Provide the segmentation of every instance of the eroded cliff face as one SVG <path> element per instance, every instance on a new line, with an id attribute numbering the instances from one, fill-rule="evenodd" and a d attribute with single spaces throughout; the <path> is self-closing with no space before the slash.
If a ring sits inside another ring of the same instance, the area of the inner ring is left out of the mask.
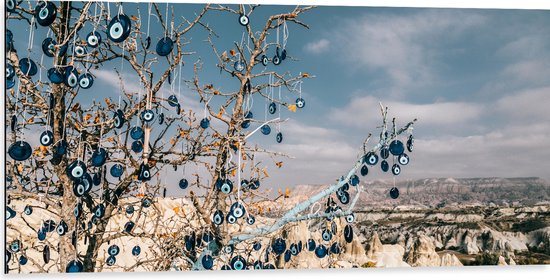
<path id="1" fill-rule="evenodd" d="M 528 245 L 533 248 L 540 252 L 547 253 L 545 254 L 550 254 L 550 227 L 546 227 L 541 229 L 530 232 L 527 236 L 527 240 L 529 241 Z"/>
<path id="2" fill-rule="evenodd" d="M 428 237 L 424 235 L 420 235 L 416 240 L 409 250 L 405 257 L 406 262 L 414 266 L 439 266 L 441 263 L 441 257 L 436 253 L 435 248 L 434 242 Z"/>
<path id="3" fill-rule="evenodd" d="M 462 228 L 459 226 L 427 226 L 423 228 L 409 228 L 405 231 L 400 233 L 396 238 L 395 228 L 389 229 L 380 229 L 383 239 L 389 242 L 400 242 L 403 238 L 406 242 L 406 248 L 412 247 L 410 242 L 422 236 L 429 236 L 433 241 L 435 249 L 440 250 L 453 250 L 463 254 L 472 255 L 478 254 L 481 252 L 486 252 L 502 254 L 512 254 L 516 252 L 528 251 L 527 243 L 533 242 L 529 236 L 522 233 L 508 232 L 500 232 L 490 228 L 484 227 L 480 229 Z M 544 236 L 539 234 L 539 240 L 544 243 Z"/>
<path id="4" fill-rule="evenodd" d="M 391 266 L 454 265 L 497 264 L 501 255 L 507 264 L 546 263 L 550 263 L 550 184 L 538 178 L 433 178 L 396 182 L 402 194 L 399 199 L 393 200 L 388 197 L 387 191 L 394 182 L 379 180 L 363 182 L 366 193 L 360 197 L 355 210 L 357 235 L 363 238 L 368 260 L 363 266 Z M 283 211 L 317 192 L 324 186 L 297 186 L 279 211 Z"/>
<path id="5" fill-rule="evenodd" d="M 476 205 L 490 207 L 517 207 L 534 206 L 540 203 L 550 202 L 550 183 L 542 179 L 534 177 L 524 178 L 432 178 L 412 180 L 399 180 L 395 182 L 391 180 L 364 180 L 360 183 L 365 189 L 367 193 L 360 198 L 357 204 L 358 208 L 392 209 L 396 207 L 408 207 L 412 206 L 420 208 L 451 207 L 469 205 Z M 290 201 L 301 201 L 313 193 L 317 192 L 326 186 L 314 185 L 301 185 L 294 187 Z M 401 192 L 399 199 L 394 200 L 389 197 L 388 190 L 395 185 Z M 288 202 L 288 206 L 294 205 Z"/>
<path id="6" fill-rule="evenodd" d="M 538 178 L 434 178 L 396 182 L 402 193 L 398 200 L 388 198 L 387 190 L 395 183 L 387 180 L 378 180 L 362 182 L 366 192 L 360 198 L 355 209 L 356 221 L 356 234 L 361 238 L 367 254 L 367 263 L 356 263 L 356 265 L 371 266 L 471 265 L 492 262 L 493 258 L 484 258 L 483 255 L 494 255 L 495 265 L 501 255 L 507 263 L 514 264 L 518 259 L 531 258 L 527 263 L 535 261 L 550 262 L 550 230 L 550 183 Z M 319 191 L 324 186 L 301 185 L 292 190 L 291 194 L 279 208 L 272 207 L 282 212 Z M 277 212 L 268 214 L 276 216 Z M 539 254 L 533 257 L 533 253 Z"/>
<path id="7" fill-rule="evenodd" d="M 377 233 L 374 233 L 370 241 L 366 243 L 367 252 L 367 256 L 370 261 L 366 263 L 378 267 L 408 267 L 411 266 L 404 261 L 403 262 L 403 258 L 405 251 L 402 245 L 396 244 L 382 244 Z"/>
<path id="8" fill-rule="evenodd" d="M 353 267 L 399 267 L 444 266 L 462 266 L 463 264 L 457 256 L 463 253 L 451 250 L 445 250 L 438 240 L 424 233 L 420 234 L 412 234 L 408 233 L 400 235 L 395 244 L 385 244 L 381 241 L 378 233 L 375 231 L 367 238 L 355 235 L 352 243 L 347 243 L 339 237 L 336 241 L 346 244 L 343 248 L 342 253 L 321 259 L 317 258 L 314 253 L 306 251 L 293 258 L 286 264 L 281 258 L 278 263 L 279 267 L 289 268 L 334 267 L 344 268 Z M 289 231 L 287 236 L 288 240 L 293 243 L 302 240 L 303 243 L 309 238 L 320 238 L 319 233 L 310 233 L 305 223 L 302 223 Z M 515 263 L 508 251 L 504 251 L 505 256 L 501 255 L 506 265 Z M 496 239 L 499 244 L 505 241 Z M 467 244 L 474 244 L 466 242 L 466 246 L 475 246 Z M 511 250 L 512 247 L 505 247 Z M 474 234 L 469 230 L 470 234 Z"/>
<path id="9" fill-rule="evenodd" d="M 516 253 L 528 252 L 530 247 L 536 248 L 539 253 L 550 254 L 549 245 L 549 218 L 550 208 L 546 206 L 541 206 L 534 209 L 517 208 L 512 210 L 513 215 L 503 216 L 494 214 L 503 209 L 484 209 L 476 206 L 477 211 L 482 211 L 486 214 L 474 215 L 467 213 L 475 209 L 441 209 L 437 211 L 448 211 L 453 213 L 442 214 L 446 219 L 430 214 L 431 210 L 412 210 L 416 215 L 409 215 L 406 211 L 392 214 L 380 212 L 376 215 L 370 213 L 358 214 L 358 219 L 365 222 L 359 227 L 365 236 L 373 235 L 375 231 L 384 243 L 403 244 L 407 250 L 412 245 L 410 237 L 417 237 L 423 235 L 431 237 L 437 250 L 451 250 L 468 255 L 474 255 L 485 252 L 508 256 L 512 256 Z M 526 219 L 537 222 L 535 227 L 523 226 Z M 466 212 L 462 217 L 460 212 Z"/>

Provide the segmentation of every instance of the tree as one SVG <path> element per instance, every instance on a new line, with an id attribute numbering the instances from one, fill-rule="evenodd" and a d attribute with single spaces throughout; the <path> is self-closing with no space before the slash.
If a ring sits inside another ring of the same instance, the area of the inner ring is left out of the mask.
<path id="1" fill-rule="evenodd" d="M 292 62 L 286 52 L 284 35 L 290 25 L 308 28 L 299 18 L 314 7 L 298 6 L 285 13 L 271 15 L 264 23 L 249 22 L 250 16 L 261 7 L 257 5 L 237 6 L 205 5 L 192 19 L 180 18 L 169 4 L 139 4 L 134 11 L 125 13 L 123 4 L 87 2 L 14 2 L 7 4 L 7 26 L 16 21 L 29 23 L 29 51 L 17 51 L 14 42 L 25 38 L 6 29 L 7 85 L 6 103 L 10 126 L 7 171 L 8 220 L 18 215 L 25 223 L 8 223 L 8 231 L 21 238 L 8 240 L 8 251 L 14 260 L 7 263 L 6 271 L 21 269 L 21 257 L 30 262 L 39 272 L 58 271 L 98 271 L 116 264 L 123 238 L 139 238 L 146 241 L 149 255 L 119 268 L 126 270 L 206 269 L 227 262 L 230 269 L 242 269 L 252 262 L 248 256 L 256 249 L 272 259 L 288 256 L 284 239 L 274 236 L 290 224 L 303 220 L 333 219 L 345 216 L 351 220 L 353 207 L 361 191 L 356 173 L 378 162 L 377 153 L 381 151 L 399 156 L 404 153 L 403 143 L 393 141 L 412 127 L 413 121 L 400 129 L 387 129 L 387 108 L 382 108 L 383 124 L 379 142 L 370 150 L 366 148 L 369 138 L 365 141 L 363 153 L 348 174 L 318 194 L 293 208 L 271 225 L 251 227 L 262 213 L 257 207 L 267 199 L 260 186 L 267 173 L 258 163 L 257 155 L 266 154 L 274 158 L 286 156 L 246 142 L 249 136 L 260 131 L 268 136 L 272 125 L 280 126 L 285 121 L 280 118 L 262 120 L 252 114 L 251 100 L 255 95 L 268 101 L 270 113 L 286 108 L 294 112 L 306 104 L 300 94 L 303 80 L 313 77 L 309 74 L 277 73 L 277 64 Z M 204 115 L 187 108 L 173 89 L 181 84 L 185 58 L 194 53 L 184 49 L 190 42 L 185 35 L 196 29 L 203 30 L 217 60 L 217 65 L 224 78 L 236 80 L 240 86 L 235 89 L 222 89 L 213 82 L 200 80 L 202 63 L 199 59 L 192 65 L 194 76 L 183 84 L 194 91 L 204 108 Z M 166 192 L 165 175 L 169 169 L 184 168 L 189 165 L 200 166 L 208 174 L 202 176 L 197 172 L 180 180 L 179 187 L 188 190 L 189 205 L 182 206 L 187 216 L 176 216 L 159 223 L 162 212 L 155 205 Z M 215 43 L 216 33 L 204 19 L 207 13 L 232 14 L 243 28 L 243 39 L 229 50 L 219 50 Z M 107 67 L 115 67 L 120 83 L 120 92 L 104 100 L 85 103 L 77 101 L 93 85 L 94 71 Z M 45 31 L 51 40 L 44 39 L 43 55 L 31 49 L 35 33 Z M 132 70 L 140 86 L 137 91 L 126 88 L 125 66 Z M 42 219 L 39 227 L 26 221 L 34 209 L 50 215 L 51 219 Z M 329 209 L 322 214 L 302 215 L 303 211 L 325 200 Z M 164 34 L 156 45 L 149 27 L 151 21 L 162 26 Z M 32 147 L 27 143 L 25 135 L 40 130 L 40 144 Z M 289 102 L 273 92 L 283 88 L 290 94 L 299 94 L 295 102 Z M 112 226 L 121 214 L 128 216 L 123 228 L 113 232 Z M 248 230 L 234 232 L 225 224 L 251 224 Z M 235 246 L 242 243 L 248 244 L 243 254 L 232 254 Z M 347 211 L 336 205 L 333 194 L 344 204 L 351 203 Z M 43 260 L 27 254 L 27 250 L 42 251 Z M 257 244 L 259 238 L 273 239 L 260 250 Z M 166 99 L 161 93 L 163 87 L 170 87 L 172 94 Z M 9 206 L 17 201 L 29 204 L 23 209 Z M 352 201 L 348 191 L 351 184 L 357 191 Z M 259 263 L 262 268 L 274 267 L 271 261 Z M 132 254 L 139 255 L 143 247 L 132 247 Z M 25 235 L 30 230 L 38 235 L 38 240 Z M 284 140 L 281 132 L 277 129 L 277 142 Z M 277 34 L 276 42 L 269 41 L 273 33 Z M 51 62 L 43 59 L 44 55 L 53 57 Z M 231 259 L 220 258 L 224 254 L 231 254 Z M 283 33 L 283 42 L 279 42 L 279 32 Z M 401 171 L 398 164 L 393 173 Z"/>

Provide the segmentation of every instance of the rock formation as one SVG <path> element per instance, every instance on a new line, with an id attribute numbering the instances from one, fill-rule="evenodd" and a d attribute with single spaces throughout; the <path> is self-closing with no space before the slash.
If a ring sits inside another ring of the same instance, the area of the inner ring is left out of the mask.
<path id="1" fill-rule="evenodd" d="M 412 266 L 440 266 L 441 262 L 441 258 L 439 256 L 435 251 L 435 247 L 434 243 L 432 239 L 424 235 L 420 235 L 416 240 L 414 244 L 407 254 L 405 260 Z"/>

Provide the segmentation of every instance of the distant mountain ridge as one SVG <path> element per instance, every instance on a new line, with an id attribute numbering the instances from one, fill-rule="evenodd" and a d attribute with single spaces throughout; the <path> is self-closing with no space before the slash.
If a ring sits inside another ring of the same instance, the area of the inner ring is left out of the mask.
<path id="1" fill-rule="evenodd" d="M 379 179 L 370 181 L 363 178 L 361 183 L 364 187 L 364 192 L 358 202 L 358 207 L 365 206 L 384 206 L 415 205 L 429 207 L 459 206 L 463 205 L 508 206 L 526 206 L 550 203 L 550 183 L 537 177 L 504 178 L 494 177 L 486 178 L 432 178 L 396 181 L 395 185 L 400 191 L 400 197 L 394 200 L 390 198 L 388 192 L 394 185 L 393 179 L 383 180 Z M 324 185 L 298 185 L 293 190 L 291 198 L 300 201 L 323 189 Z"/>

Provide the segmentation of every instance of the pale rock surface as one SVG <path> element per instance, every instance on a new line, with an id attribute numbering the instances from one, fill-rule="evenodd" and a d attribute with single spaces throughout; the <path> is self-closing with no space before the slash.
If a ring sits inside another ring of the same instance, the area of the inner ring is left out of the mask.
<path id="1" fill-rule="evenodd" d="M 386 245 L 382 245 L 382 250 L 374 254 L 373 259 L 376 263 L 376 267 L 410 267 L 410 265 L 403 261 L 404 249 L 401 245 L 394 245 L 388 244 Z"/>
<path id="2" fill-rule="evenodd" d="M 463 265 L 460 261 L 454 254 L 446 253 L 442 255 L 441 258 L 440 266 L 463 266 Z"/>
<path id="3" fill-rule="evenodd" d="M 546 254 L 550 254 L 550 227 L 546 227 L 546 228 L 539 229 L 531 232 L 527 235 L 527 242 L 531 247 L 535 247 L 540 250 L 544 252 L 546 252 Z"/>
<path id="4" fill-rule="evenodd" d="M 481 251 L 480 250 L 476 243 L 477 243 L 477 238 L 472 232 L 468 230 L 464 234 L 462 238 L 461 250 L 467 254 L 477 254 Z"/>
<path id="5" fill-rule="evenodd" d="M 377 233 L 375 232 L 370 240 L 367 244 L 367 248 L 366 257 L 377 267 L 411 267 L 407 263 L 403 261 L 403 256 L 405 251 L 403 246 L 399 244 L 382 244 Z"/>
<path id="6" fill-rule="evenodd" d="M 502 266 L 507 266 L 508 264 L 506 262 L 505 258 L 503 256 L 499 256 L 497 265 Z"/>
<path id="7" fill-rule="evenodd" d="M 447 249 L 454 248 L 458 247 L 458 244 L 455 238 L 454 237 L 450 237 L 445 244 L 445 247 L 443 248 Z"/>
<path id="8" fill-rule="evenodd" d="M 380 253 L 383 251 L 383 246 L 379 238 L 378 233 L 375 232 L 371 240 L 368 245 L 367 256 L 369 258 L 373 258 L 375 254 Z"/>
<path id="9" fill-rule="evenodd" d="M 441 264 L 441 260 L 439 256 L 435 251 L 435 247 L 434 243 L 432 239 L 424 235 L 420 235 L 417 239 L 413 246 L 409 251 L 405 259 L 411 266 L 438 266 Z"/>

